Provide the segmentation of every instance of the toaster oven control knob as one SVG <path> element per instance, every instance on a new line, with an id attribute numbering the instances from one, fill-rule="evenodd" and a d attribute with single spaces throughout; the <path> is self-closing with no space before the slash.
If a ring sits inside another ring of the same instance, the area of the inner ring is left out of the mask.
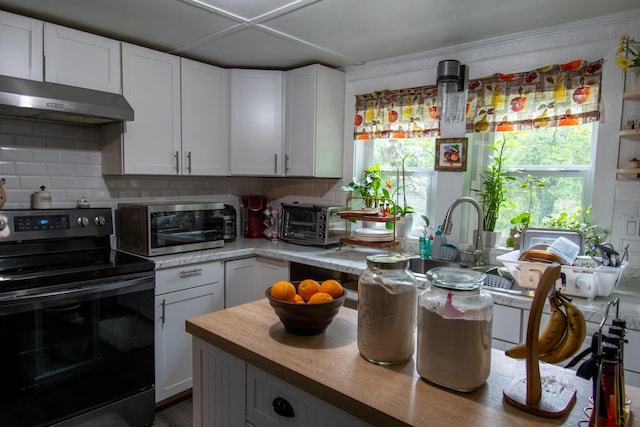
<path id="1" fill-rule="evenodd" d="M 94 222 L 95 225 L 99 227 L 101 227 L 105 225 L 106 224 L 106 220 L 105 217 L 100 215 L 100 216 L 95 217 Z"/>
<path id="2" fill-rule="evenodd" d="M 326 224 L 323 223 L 319 224 L 319 228 L 320 230 L 324 230 L 325 229 L 325 225 Z"/>
<path id="3" fill-rule="evenodd" d="M 89 221 L 87 217 L 86 217 L 80 216 L 82 217 L 78 217 L 77 222 L 77 224 L 81 227 L 86 227 L 89 223 Z"/>

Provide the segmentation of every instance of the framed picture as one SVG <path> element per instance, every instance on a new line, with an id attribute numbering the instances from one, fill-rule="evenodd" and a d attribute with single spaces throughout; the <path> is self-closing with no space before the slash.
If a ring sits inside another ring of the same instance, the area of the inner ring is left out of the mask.
<path id="1" fill-rule="evenodd" d="M 467 153 L 467 143 L 468 139 L 465 136 L 460 138 L 436 138 L 435 170 L 446 171 L 466 171 Z"/>

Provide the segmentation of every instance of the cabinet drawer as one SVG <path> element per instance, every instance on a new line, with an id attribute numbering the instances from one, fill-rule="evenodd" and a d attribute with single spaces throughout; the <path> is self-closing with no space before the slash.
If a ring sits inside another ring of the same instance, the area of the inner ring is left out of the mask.
<path id="1" fill-rule="evenodd" d="M 287 383 L 251 365 L 247 365 L 247 395 L 246 399 L 247 421 L 249 425 L 264 426 L 332 426 L 357 427 L 370 425 L 363 421 Z M 274 410 L 274 399 L 285 399 L 292 409 L 292 416 L 280 416 Z"/>
<path id="2" fill-rule="evenodd" d="M 221 262 L 209 262 L 211 263 L 190 264 L 171 268 L 156 270 L 156 295 L 167 293 L 202 285 L 222 282 L 223 278 L 223 268 Z"/>

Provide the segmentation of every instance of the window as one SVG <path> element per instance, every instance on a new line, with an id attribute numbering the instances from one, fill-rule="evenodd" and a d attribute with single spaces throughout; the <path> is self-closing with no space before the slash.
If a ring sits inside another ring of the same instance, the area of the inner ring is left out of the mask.
<path id="1" fill-rule="evenodd" d="M 525 212 L 531 213 L 530 227 L 542 227 L 545 218 L 564 212 L 574 212 L 576 208 L 591 205 L 590 187 L 592 168 L 591 154 L 595 125 L 590 123 L 580 125 L 518 131 L 506 135 L 510 143 L 505 164 L 510 173 L 515 179 L 507 182 L 507 187 L 509 203 L 501 208 L 495 231 L 501 231 L 503 237 L 507 237 L 512 226 L 511 219 Z M 497 138 L 503 138 L 499 132 L 487 136 Z M 485 153 L 483 167 L 489 160 L 489 153 Z M 478 177 L 476 181 L 471 183 L 471 188 L 476 188 Z M 542 187 L 536 184 L 542 183 Z"/>
<path id="2" fill-rule="evenodd" d="M 415 211 L 413 225 L 414 235 L 424 227 L 423 221 L 416 219 L 425 214 L 429 217 L 429 190 L 433 170 L 435 151 L 435 138 L 428 137 L 426 138 L 416 138 L 388 139 L 380 138 L 365 140 L 356 140 L 355 147 L 356 171 L 361 171 L 373 164 L 379 164 L 383 179 L 391 187 L 389 191 L 395 203 L 404 208 L 406 196 L 406 205 L 411 206 Z M 404 189 L 402 183 L 402 161 L 404 157 Z"/>

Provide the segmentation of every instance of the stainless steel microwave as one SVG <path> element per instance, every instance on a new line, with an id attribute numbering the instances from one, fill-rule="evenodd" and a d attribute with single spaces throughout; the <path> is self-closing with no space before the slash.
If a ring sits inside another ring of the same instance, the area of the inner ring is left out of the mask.
<path id="1" fill-rule="evenodd" d="M 152 256 L 223 247 L 224 243 L 224 218 L 222 213 L 225 207 L 224 203 L 123 203 L 119 204 L 115 214 L 116 236 L 117 248 L 126 251 L 146 256 Z"/>

